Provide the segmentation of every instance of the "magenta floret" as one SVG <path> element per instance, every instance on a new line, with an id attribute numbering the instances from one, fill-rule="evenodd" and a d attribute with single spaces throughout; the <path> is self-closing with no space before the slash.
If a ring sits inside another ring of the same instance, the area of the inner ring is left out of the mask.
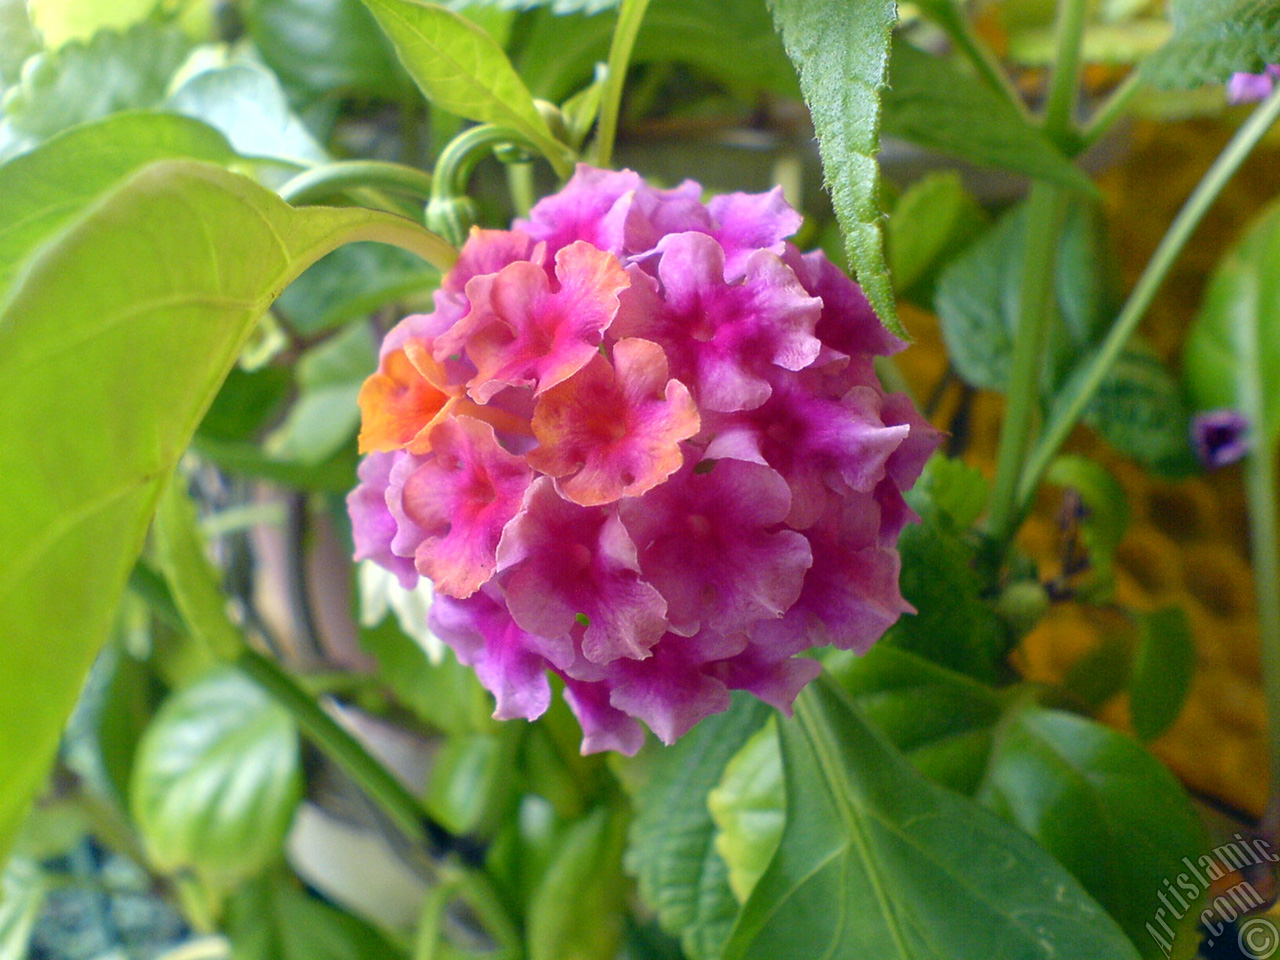
<path id="1" fill-rule="evenodd" d="M 386 337 L 379 372 L 361 398 L 367 455 L 349 502 L 358 557 L 380 563 L 410 587 L 420 575 L 434 582 L 433 629 L 495 696 L 497 718 L 536 718 L 549 707 L 552 672 L 584 729 L 583 750 L 634 753 L 644 741 L 639 719 L 667 743 L 729 703 L 730 690 L 745 690 L 785 711 L 821 667 L 800 653 L 819 644 L 864 651 L 909 608 L 898 590 L 897 534 L 913 516 L 903 497 L 941 436 L 902 394 L 884 394 L 870 361 L 905 346 L 881 326 L 858 287 L 820 253 L 802 254 L 786 240 L 802 222 L 778 191 L 702 199 L 692 180 L 666 191 L 653 188 L 633 173 L 582 167 L 559 193 L 544 200 L 512 231 L 475 230 L 437 294 L 433 313 L 408 317 Z"/>

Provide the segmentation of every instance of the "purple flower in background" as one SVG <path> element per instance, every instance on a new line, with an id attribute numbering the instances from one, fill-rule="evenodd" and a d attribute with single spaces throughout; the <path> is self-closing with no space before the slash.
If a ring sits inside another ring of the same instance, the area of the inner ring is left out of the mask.
<path id="1" fill-rule="evenodd" d="M 884 330 L 859 289 L 820 253 L 802 254 L 786 240 L 801 223 L 780 192 L 723 195 L 703 204 L 698 183 L 656 190 L 635 174 L 580 167 L 568 184 L 509 231 L 474 230 L 436 296 L 434 313 L 405 318 L 386 338 L 379 367 L 359 397 L 363 415 L 361 484 L 348 498 L 358 559 L 370 559 L 396 573 L 407 587 L 421 575 L 435 582 L 432 628 L 495 696 L 498 718 L 536 718 L 550 705 L 549 672 L 563 679 L 566 700 L 583 727 L 583 752 L 640 749 L 644 723 L 667 743 L 729 704 L 730 690 L 745 690 L 785 711 L 821 665 L 798 655 L 817 643 L 864 651 L 909 607 L 898 590 L 898 533 L 912 515 L 903 498 L 941 437 L 902 395 L 884 393 L 870 361 L 904 346 Z"/>
<path id="2" fill-rule="evenodd" d="M 1227 85 L 1227 101 L 1232 104 L 1239 104 L 1255 102 L 1265 99 L 1272 93 L 1276 82 L 1280 77 L 1280 65 L 1268 65 L 1264 72 L 1256 74 L 1244 73 L 1234 73 Z"/>
<path id="3" fill-rule="evenodd" d="M 1250 421 L 1242 414 L 1232 409 L 1218 409 L 1197 414 L 1192 420 L 1192 440 L 1200 462 L 1208 469 L 1214 469 L 1232 464 L 1243 458 L 1249 451 L 1248 431 Z"/>

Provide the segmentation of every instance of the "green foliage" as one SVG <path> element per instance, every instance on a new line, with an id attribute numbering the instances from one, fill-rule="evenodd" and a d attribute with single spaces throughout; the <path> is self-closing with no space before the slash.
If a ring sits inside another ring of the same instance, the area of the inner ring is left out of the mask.
<path id="1" fill-rule="evenodd" d="M 887 328 L 899 336 L 907 336 L 898 319 L 885 259 L 879 202 L 879 169 L 875 158 L 879 148 L 881 111 L 880 98 L 887 77 L 890 33 L 897 14 L 894 0 L 873 0 L 840 7 L 817 0 L 772 0 L 773 15 L 789 56 L 796 67 L 818 138 L 825 179 L 844 236 L 849 261 L 866 296 Z"/>
<path id="2" fill-rule="evenodd" d="M 40 33 L 46 49 L 56 49 L 73 40 L 88 40 L 101 30 L 121 30 L 143 20 L 157 7 L 159 0 L 27 0 L 32 24 Z"/>
<path id="3" fill-rule="evenodd" d="M 29 955 L 28 944 L 47 891 L 47 883 L 37 865 L 26 859 L 14 857 L 0 875 L 0 960 L 25 960 Z"/>
<path id="4" fill-rule="evenodd" d="M 795 720 L 779 723 L 787 788 L 787 824 L 777 853 L 749 899 L 724 955 L 727 960 L 775 960 L 780 956 L 910 958 L 986 957 L 996 942 L 1005 958 L 1084 956 L 1127 958 L 1137 956 L 1119 929 L 1055 861 L 1026 837 L 965 799 L 926 781 L 868 726 L 843 693 L 828 683 L 817 683 L 800 695 Z"/>
<path id="5" fill-rule="evenodd" d="M 303 891 L 283 876 L 269 876 L 245 885 L 228 903 L 227 926 L 235 960 L 398 960 L 404 954 L 368 924 L 323 902 Z"/>
<path id="6" fill-rule="evenodd" d="M 183 158 L 228 164 L 236 157 L 221 134 L 196 121 L 164 114 L 124 113 L 57 135 L 36 150 L 0 166 L 0 293 L 6 291 L 22 262 L 39 245 L 52 238 L 113 184 L 149 163 L 164 159 Z"/>
<path id="7" fill-rule="evenodd" d="M 1168 607 L 1152 613 L 1139 615 L 1139 644 L 1133 660 L 1130 682 L 1131 716 L 1134 730 L 1142 740 L 1147 741 L 1159 736 L 1176 720 L 1189 692 L 1195 668 L 1196 655 L 1191 626 L 1185 611 L 1177 607 Z"/>
<path id="8" fill-rule="evenodd" d="M 883 132 L 980 164 L 1011 170 L 1083 193 L 1095 193 L 1092 182 L 1060 152 L 1038 126 L 1034 126 L 1005 99 L 981 81 L 961 71 L 944 58 L 926 53 L 903 41 L 894 44 L 890 73 L 890 85 L 884 95 Z"/>
<path id="9" fill-rule="evenodd" d="M 87 42 L 74 42 L 53 53 L 39 53 L 25 64 L 21 82 L 6 93 L 4 104 L 4 127 L 15 142 L 7 147 L 9 154 L 24 149 L 77 124 L 99 119 L 123 110 L 155 108 L 163 99 L 169 78 L 186 57 L 191 42 L 177 29 L 144 22 L 123 33 L 103 30 Z"/>
<path id="10" fill-rule="evenodd" d="M 245 8 L 246 26 L 258 52 L 296 102 L 304 103 L 327 97 L 346 95 L 373 95 L 392 99 L 400 94 L 407 82 L 397 63 L 392 47 L 360 0 L 256 0 Z"/>
<path id="11" fill-rule="evenodd" d="M 20 69 L 28 57 L 39 51 L 40 44 L 29 21 L 27 6 L 25 0 L 0 0 L 0 93 L 6 87 L 18 81 Z"/>
<path id="12" fill-rule="evenodd" d="M 659 749 L 653 758 L 646 784 L 634 795 L 634 815 L 625 865 L 637 878 L 642 898 L 655 909 L 664 928 L 679 937 L 690 960 L 714 960 L 718 958 L 738 914 L 738 904 L 727 881 L 727 868 L 714 847 L 715 826 L 706 805 L 707 792 L 720 781 L 729 760 L 766 719 L 770 710 L 761 703 L 740 693 L 728 712 L 704 720 L 674 746 Z"/>
<path id="13" fill-rule="evenodd" d="M 586 817 L 572 825 L 558 842 L 556 851 L 530 903 L 527 920 L 529 960 L 611 960 L 615 957 L 622 931 L 620 910 L 626 889 L 622 872 L 622 858 L 626 835 L 625 815 L 621 811 L 598 807 Z"/>
<path id="14" fill-rule="evenodd" d="M 1272 449 L 1280 435 L 1280 391 L 1273 388 L 1280 380 L 1280 254 L 1280 204 L 1273 204 L 1259 215 L 1240 242 L 1229 251 L 1214 271 L 1205 298 L 1187 339 L 1184 357 L 1184 374 L 1196 408 L 1234 408 L 1249 418 L 1251 439 L 1263 449 Z"/>
<path id="15" fill-rule="evenodd" d="M 1195 859 L 1200 850 L 1200 827 L 1186 795 L 1171 773 L 1141 747 L 1122 734 L 1075 715 L 1032 706 L 1013 712 L 1000 726 L 979 799 L 1032 836 L 1079 880 L 1149 957 L 1162 955 L 1144 927 L 1159 909 L 1163 881 L 1182 872 L 1181 858 Z"/>
<path id="16" fill-rule="evenodd" d="M 1079 455 L 1064 455 L 1055 460 L 1046 475 L 1046 482 L 1076 491 L 1084 508 L 1080 523 L 1081 538 L 1086 549 L 1095 584 L 1106 591 L 1112 585 L 1115 553 L 1129 524 L 1129 510 L 1125 490 L 1104 466 Z"/>
<path id="17" fill-rule="evenodd" d="M 781 756 L 778 747 L 776 725 L 771 721 L 749 738 L 729 762 L 719 783 L 708 795 L 708 808 L 716 825 L 715 850 L 727 864 L 729 885 L 739 902 L 745 902 L 772 858 L 785 827 L 786 813 Z"/>
<path id="18" fill-rule="evenodd" d="M 909 503 L 918 513 L 936 518 L 944 516 L 954 531 L 961 532 L 971 529 L 982 512 L 989 494 L 989 486 L 981 471 L 938 451 L 928 460 L 913 489 L 906 495 Z"/>
<path id="19" fill-rule="evenodd" d="M 1117 449 L 1159 474 L 1174 477 L 1184 476 L 1196 470 L 1196 462 L 1191 444 L 1190 415 L 1182 388 L 1166 365 L 1139 338 L 1134 338 L 1113 366 L 1087 407 L 1084 420 Z"/>
<path id="20" fill-rule="evenodd" d="M 556 141 L 534 104 L 530 93 L 502 50 L 487 33 L 464 18 L 445 9 L 410 0 L 364 0 L 394 44 L 402 63 L 424 94 L 436 106 L 465 118 L 509 128 L 522 136 L 543 153 L 560 175 L 567 176 L 571 167 L 568 147 Z"/>
<path id="21" fill-rule="evenodd" d="M 291 714 L 254 683 L 233 669 L 222 669 L 171 695 L 160 709 L 139 744 L 131 789 L 131 810 L 153 866 L 167 873 L 189 870 L 220 889 L 228 890 L 281 857 L 284 838 L 302 794 L 301 765 L 296 727 Z"/>
<path id="22" fill-rule="evenodd" d="M 26 678 L 0 702 L 0 851 L 4 847 L 45 770 L 86 673 L 104 639 L 161 489 L 255 323 L 279 290 L 324 253 L 349 240 L 378 238 L 414 247 L 445 264 L 451 253 L 435 237 L 397 217 L 355 208 L 292 208 L 247 179 L 207 165 L 176 161 L 150 166 L 104 196 L 87 214 L 29 260 L 0 317 L 0 542 L 19 545 L 0 556 L 0 675 Z"/>
<path id="23" fill-rule="evenodd" d="M 367 323 L 356 323 L 337 335 L 304 353 L 297 363 L 296 370 L 299 395 L 283 424 L 270 440 L 269 449 L 275 456 L 314 467 L 328 460 L 353 438 L 360 423 L 360 412 L 356 402 L 362 382 L 377 368 L 377 348 Z"/>
<path id="24" fill-rule="evenodd" d="M 947 171 L 928 175 L 910 186 L 898 200 L 888 221 L 886 238 L 888 259 L 895 290 L 917 303 L 929 306 L 932 302 L 938 274 L 957 254 L 975 240 L 987 226 L 986 214 L 964 187 L 957 172 Z"/>
<path id="25" fill-rule="evenodd" d="M 325 162 L 328 156 L 290 109 L 284 92 L 274 75 L 257 67 L 234 64 L 201 71 L 187 78 L 166 100 L 164 108 L 205 122 L 222 132 L 239 154 L 251 157 L 271 157 L 302 166 Z"/>
<path id="26" fill-rule="evenodd" d="M 1280 62 L 1280 0 L 1171 0 L 1170 7 L 1175 32 L 1168 42 L 1142 64 L 1142 76 L 1148 82 L 1161 87 L 1192 88 L 1206 83 L 1226 81 L 1233 72 L 1259 73 L 1269 64 Z"/>
<path id="27" fill-rule="evenodd" d="M 494 833 L 504 818 L 512 813 L 518 784 L 512 773 L 521 730 L 517 726 L 505 725 L 496 732 L 449 737 L 435 755 L 424 801 L 426 808 L 451 831 L 457 834 L 489 836 Z"/>

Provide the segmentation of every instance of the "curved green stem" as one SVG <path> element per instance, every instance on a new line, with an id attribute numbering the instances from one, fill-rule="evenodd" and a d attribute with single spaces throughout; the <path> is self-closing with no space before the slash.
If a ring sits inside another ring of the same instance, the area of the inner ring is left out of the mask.
<path id="1" fill-rule="evenodd" d="M 321 708 L 317 701 L 271 660 L 245 646 L 235 661 L 236 666 L 261 686 L 293 715 L 306 735 L 328 756 L 337 762 L 343 769 L 387 814 L 396 826 L 410 839 L 427 845 L 438 857 L 456 851 L 474 859 L 475 848 L 468 840 L 456 836 L 432 818 L 408 789 L 402 784 L 349 733 Z"/>
<path id="2" fill-rule="evenodd" d="M 289 203 L 296 205 L 316 203 L 342 193 L 369 190 L 385 190 L 423 200 L 430 198 L 432 186 L 431 177 L 423 171 L 401 164 L 378 161 L 350 161 L 325 165 L 299 174 L 283 185 L 278 192 Z"/>
<path id="3" fill-rule="evenodd" d="M 604 88 L 597 135 L 594 148 L 594 163 L 604 168 L 609 166 L 616 137 L 623 90 L 634 44 L 650 0 L 623 0 L 614 32 L 608 60 L 608 72 Z"/>
<path id="4" fill-rule="evenodd" d="M 1123 350 L 1185 245 L 1223 188 L 1259 141 L 1280 116 L 1280 90 L 1279 86 L 1240 128 L 1180 210 L 1124 305 L 1109 333 L 1080 376 L 1073 381 L 1069 396 L 1058 405 L 1023 472 L 1019 488 L 1019 503 L 1025 511 L 1044 473 Z"/>
<path id="5" fill-rule="evenodd" d="M 1053 299 L 1056 262 L 1055 252 L 1065 205 L 1065 197 L 1061 189 L 1037 182 L 1033 187 L 1028 204 L 1026 239 L 1020 287 L 1020 310 L 1012 357 L 1007 403 L 998 449 L 996 475 L 989 507 L 988 533 L 1000 550 L 1011 539 L 1019 521 L 1017 502 L 1018 484 L 1039 405 L 1042 362 L 1054 313 Z"/>
<path id="6" fill-rule="evenodd" d="M 436 200 L 451 198 L 465 193 L 472 172 L 481 159 L 494 147 L 508 145 L 526 147 L 536 154 L 538 149 L 518 132 L 511 129 L 492 124 L 482 124 L 469 128 L 449 142 L 441 152 L 436 162 L 430 198 Z"/>

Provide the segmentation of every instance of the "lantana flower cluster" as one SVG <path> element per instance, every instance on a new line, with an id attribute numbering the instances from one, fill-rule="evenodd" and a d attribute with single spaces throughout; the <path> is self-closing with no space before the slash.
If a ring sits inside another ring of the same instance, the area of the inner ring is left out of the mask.
<path id="1" fill-rule="evenodd" d="M 786 240 L 802 222 L 780 193 L 720 195 L 703 204 L 698 183 L 657 190 L 632 173 L 584 168 L 509 231 L 474 229 L 435 297 L 433 313 L 404 318 L 384 339 L 378 371 L 361 388 L 360 483 L 348 498 L 358 559 L 374 559 L 411 588 L 424 576 L 435 583 L 431 627 L 496 697 L 496 718 L 537 718 L 550 703 L 549 673 L 557 674 L 584 732 L 583 751 L 636 752 L 645 738 L 638 719 L 669 744 L 705 716 L 728 708 L 731 689 L 744 689 L 785 711 L 821 665 L 798 654 L 823 643 L 863 652 L 909 607 L 898 590 L 897 535 L 913 515 L 903 498 L 940 439 L 904 395 L 883 392 L 871 362 L 904 346 L 881 326 L 857 286 L 820 252 L 802 254 Z"/>

